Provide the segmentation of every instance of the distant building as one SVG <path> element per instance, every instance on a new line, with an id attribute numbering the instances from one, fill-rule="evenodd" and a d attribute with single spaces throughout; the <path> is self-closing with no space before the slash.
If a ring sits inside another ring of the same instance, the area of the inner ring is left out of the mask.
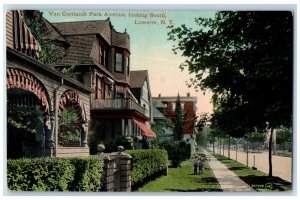
<path id="1" fill-rule="evenodd" d="M 150 86 L 148 71 L 146 70 L 140 70 L 138 71 L 130 71 L 130 83 L 131 91 L 134 96 L 138 101 L 141 106 L 145 109 L 145 116 L 146 116 L 151 120 L 145 123 L 150 127 L 150 123 L 148 123 L 153 121 L 152 101 L 151 91 Z"/>
<path id="2" fill-rule="evenodd" d="M 196 110 L 197 97 L 191 97 L 189 92 L 188 94 L 187 92 L 187 96 L 180 96 L 180 99 L 182 108 L 184 115 L 184 117 L 183 136 L 185 140 L 190 139 L 194 139 L 195 130 Z M 162 118 L 161 114 L 167 118 L 171 119 L 173 123 L 175 122 L 176 112 L 175 114 L 176 102 L 177 96 L 172 96 L 164 97 L 159 94 L 159 96 L 157 97 L 152 97 L 154 113 L 154 121 L 159 119 L 159 117 Z"/>

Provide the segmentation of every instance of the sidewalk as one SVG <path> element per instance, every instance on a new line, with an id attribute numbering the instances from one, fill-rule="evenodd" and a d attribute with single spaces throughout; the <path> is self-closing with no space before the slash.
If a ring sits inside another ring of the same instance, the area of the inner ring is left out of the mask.
<path id="1" fill-rule="evenodd" d="M 220 185 L 221 189 L 225 192 L 254 192 L 256 191 L 243 181 L 235 174 L 231 171 L 223 164 L 214 157 L 208 152 L 205 150 L 203 150 L 205 154 L 210 160 L 211 161 L 207 162 L 213 171 L 214 174 Z"/>
<path id="2" fill-rule="evenodd" d="M 293 158 L 289 157 L 284 157 L 280 156 L 272 155 L 273 169 L 273 176 L 277 176 L 289 182 L 292 182 L 292 178 L 293 164 L 292 165 Z M 248 161 L 248 166 L 250 167 L 254 166 L 260 171 L 264 172 L 268 175 L 269 169 L 268 156 L 268 152 L 255 153 L 249 152 Z M 239 162 L 245 165 L 247 165 L 247 157 L 245 152 L 241 151 L 230 150 L 230 158 Z M 215 147 L 215 152 L 220 154 L 221 155 L 223 155 L 223 151 L 221 149 L 221 153 L 219 148 Z M 225 157 L 228 157 L 228 151 L 229 150 L 225 149 L 224 154 Z M 255 163 L 254 160 L 254 154 L 255 156 Z M 212 151 L 212 147 L 210 150 Z"/>

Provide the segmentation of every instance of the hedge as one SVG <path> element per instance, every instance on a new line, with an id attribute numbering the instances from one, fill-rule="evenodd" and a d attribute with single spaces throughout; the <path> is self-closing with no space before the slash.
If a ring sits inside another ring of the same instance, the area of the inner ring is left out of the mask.
<path id="1" fill-rule="evenodd" d="M 92 157 L 87 157 L 85 158 L 32 158 L 34 159 L 25 158 L 7 161 L 7 183 L 9 190 L 16 191 L 98 191 L 100 188 L 100 182 L 103 165 L 103 161 L 98 158 Z"/>
<path id="2" fill-rule="evenodd" d="M 190 144 L 183 141 L 177 141 L 172 140 L 168 141 L 163 141 L 159 144 L 160 146 L 160 148 L 165 149 L 168 153 L 169 158 L 171 161 L 171 166 L 174 167 L 179 167 L 181 162 L 191 157 L 191 146 Z"/>
<path id="3" fill-rule="evenodd" d="M 130 154 L 132 157 L 132 171 L 131 175 L 132 181 L 132 185 L 145 181 L 146 179 L 159 172 L 163 172 L 163 171 L 167 170 L 168 162 L 168 155 L 166 150 L 156 149 L 148 149 L 146 150 L 126 150 L 125 153 Z"/>
<path id="4" fill-rule="evenodd" d="M 71 191 L 99 191 L 101 187 L 100 183 L 103 170 L 103 165 L 104 165 L 103 161 L 99 158 L 95 157 L 87 157 L 85 158 L 70 158 L 70 161 L 75 167 L 74 181 L 70 184 L 68 189 Z"/>

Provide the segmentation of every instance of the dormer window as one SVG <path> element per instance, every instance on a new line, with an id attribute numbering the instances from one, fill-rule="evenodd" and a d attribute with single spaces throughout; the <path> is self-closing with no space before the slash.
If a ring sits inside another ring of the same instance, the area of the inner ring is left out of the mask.
<path id="1" fill-rule="evenodd" d="M 115 71 L 118 72 L 123 72 L 123 56 L 122 54 L 117 52 L 116 54 L 115 65 Z"/>
<path id="2" fill-rule="evenodd" d="M 106 68 L 107 68 L 107 60 L 106 62 L 107 58 L 107 51 L 105 47 L 99 42 L 99 50 L 98 55 L 99 53 L 98 58 L 98 60 L 99 64 L 100 64 Z"/>

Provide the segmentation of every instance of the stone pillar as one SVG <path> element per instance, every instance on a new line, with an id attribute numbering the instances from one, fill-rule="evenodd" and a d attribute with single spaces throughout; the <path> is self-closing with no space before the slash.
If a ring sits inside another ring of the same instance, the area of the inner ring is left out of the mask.
<path id="1" fill-rule="evenodd" d="M 104 163 L 102 175 L 101 179 L 101 183 L 102 187 L 101 186 L 101 191 L 112 192 L 114 191 L 115 185 L 115 179 L 114 175 L 116 170 L 115 158 L 111 157 L 107 154 L 104 153 L 105 147 L 103 144 L 99 144 L 97 147 L 97 149 L 99 157 L 103 159 Z"/>
<path id="2" fill-rule="evenodd" d="M 124 153 L 123 154 L 124 148 L 121 146 L 118 147 L 118 152 L 116 153 L 106 154 L 104 153 L 105 147 L 102 143 L 97 146 L 97 149 L 99 157 L 103 159 L 104 163 L 104 165 L 101 180 L 101 191 L 107 191 L 111 192 L 116 191 L 122 191 L 124 192 L 131 191 L 131 156 Z"/>
<path id="3" fill-rule="evenodd" d="M 116 159 L 117 167 L 119 170 L 119 175 L 116 180 L 117 186 L 118 187 L 114 189 L 119 189 L 116 191 L 130 192 L 131 190 L 131 161 L 132 157 L 131 156 L 124 153 L 124 148 L 121 146 L 119 146 L 118 148 L 118 152 L 119 153 L 115 154 Z"/>
<path id="4" fill-rule="evenodd" d="M 81 134 L 81 147 L 88 147 L 87 142 L 88 127 L 88 124 L 87 123 L 83 123 L 82 125 Z"/>

